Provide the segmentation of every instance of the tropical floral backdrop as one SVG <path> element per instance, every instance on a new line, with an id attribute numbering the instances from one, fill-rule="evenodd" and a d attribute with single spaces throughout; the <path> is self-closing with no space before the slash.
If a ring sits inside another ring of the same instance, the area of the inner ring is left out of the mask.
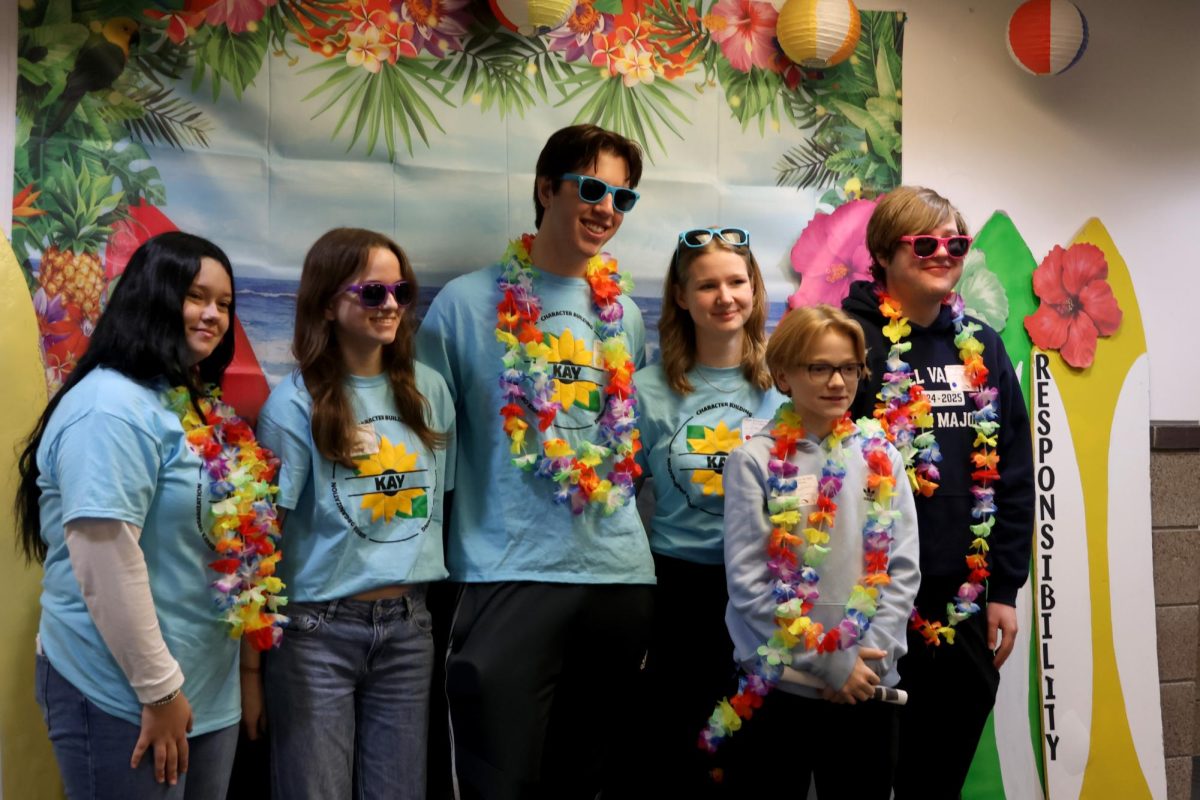
<path id="1" fill-rule="evenodd" d="M 391 232 L 410 253 L 427 288 L 500 257 L 506 238 L 532 226 L 531 171 L 546 135 L 572 121 L 592 121 L 637 139 L 648 153 L 640 203 L 611 248 L 640 284 L 635 294 L 653 323 L 661 281 L 678 230 L 704 224 L 738 224 L 749 229 L 778 313 L 804 273 L 805 289 L 817 297 L 863 270 L 862 253 L 837 243 L 840 227 L 864 225 L 871 199 L 898 184 L 901 164 L 901 60 L 904 14 L 864 11 L 861 38 L 852 59 L 823 73 L 806 72 L 786 58 L 774 37 L 779 4 L 762 0 L 579 0 L 563 26 L 533 38 L 508 29 L 478 0 L 19 0 L 17 146 L 13 198 L 14 246 L 25 267 L 41 330 L 48 380 L 53 387 L 72 369 L 132 248 L 151 233 L 176 227 L 206 235 L 230 252 L 239 278 L 239 315 L 268 378 L 276 379 L 287 369 L 291 302 L 304 250 L 328 226 L 352 224 Z M 825 243 L 797 241 L 818 212 L 825 221 L 808 234 Z"/>

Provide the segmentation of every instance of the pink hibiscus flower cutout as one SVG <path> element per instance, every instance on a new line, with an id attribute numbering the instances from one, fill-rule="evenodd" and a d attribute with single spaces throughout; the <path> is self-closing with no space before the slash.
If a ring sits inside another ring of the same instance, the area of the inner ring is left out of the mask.
<path id="1" fill-rule="evenodd" d="M 792 267 L 801 278 L 800 288 L 787 300 L 791 308 L 825 303 L 837 306 L 848 295 L 851 282 L 870 278 L 871 257 L 866 244 L 866 227 L 876 205 L 876 200 L 855 200 L 838 207 L 832 214 L 818 213 L 801 234 L 791 252 Z"/>
<path id="2" fill-rule="evenodd" d="M 1066 250 L 1056 245 L 1033 273 L 1033 288 L 1041 302 L 1036 312 L 1025 318 L 1024 325 L 1034 344 L 1044 350 L 1057 350 L 1068 364 L 1077 368 L 1085 368 L 1093 364 L 1098 336 L 1109 336 L 1117 330 L 1122 320 L 1122 312 L 1107 281 L 1108 267 L 1102 251 L 1092 244 L 1076 244 Z"/>
<path id="3" fill-rule="evenodd" d="M 749 72 L 753 66 L 770 71 L 777 50 L 776 35 L 776 24 L 778 13 L 772 3 L 759 0 L 719 0 L 703 18 L 703 23 L 733 68 L 742 72 Z"/>

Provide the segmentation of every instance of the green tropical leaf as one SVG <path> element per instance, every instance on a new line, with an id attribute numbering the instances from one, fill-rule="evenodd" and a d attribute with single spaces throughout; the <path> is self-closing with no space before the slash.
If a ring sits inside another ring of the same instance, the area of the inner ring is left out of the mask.
<path id="1" fill-rule="evenodd" d="M 231 33 L 223 26 L 214 27 L 208 26 L 197 32 L 196 39 L 199 44 L 195 56 L 192 92 L 198 91 L 206 76 L 210 75 L 213 101 L 218 101 L 222 83 L 228 83 L 238 100 L 255 79 L 262 67 L 269 43 L 269 26 L 259 26 L 255 31 L 238 34 Z"/>
<path id="2" fill-rule="evenodd" d="M 414 132 L 428 146 L 426 121 L 444 133 L 427 101 L 421 96 L 423 92 L 449 105 L 444 93 L 452 83 L 438 69 L 427 66 L 421 59 L 401 59 L 394 64 L 384 62 L 379 72 L 372 73 L 360 67 L 352 67 L 339 59 L 331 59 L 306 68 L 303 72 L 325 71 L 332 72 L 325 81 L 305 97 L 305 101 L 328 93 L 327 101 L 312 117 L 316 118 L 340 103 L 343 108 L 332 133 L 335 139 L 353 114 L 355 121 L 347 151 L 352 149 L 365 132 L 367 154 L 372 154 L 381 134 L 390 159 L 395 159 L 396 147 L 395 132 L 398 128 L 407 150 L 411 155 Z"/>
<path id="3" fill-rule="evenodd" d="M 963 297 L 966 313 L 981 320 L 998 332 L 1003 330 L 1008 319 L 1009 307 L 1007 295 L 999 278 L 987 266 L 985 254 L 981 250 L 972 249 L 965 260 L 962 275 L 956 288 L 959 294 Z"/>
<path id="4" fill-rule="evenodd" d="M 783 154 L 776 166 L 777 175 L 776 186 L 792 186 L 799 188 L 825 187 L 834 183 L 836 176 L 834 170 L 830 169 L 827 162 L 834 153 L 820 142 L 811 139 L 791 148 Z"/>
<path id="5" fill-rule="evenodd" d="M 123 124 L 134 140 L 151 144 L 163 144 L 182 150 L 185 145 L 209 147 L 208 135 L 213 128 L 201 111 L 191 103 L 175 96 L 171 88 L 157 86 L 151 83 L 133 89 L 122 103 L 110 105 L 100 114 L 110 121 Z"/>
<path id="6" fill-rule="evenodd" d="M 574 123 L 589 122 L 622 134 L 639 142 L 652 161 L 655 150 L 651 144 L 664 153 L 666 149 L 659 130 L 659 124 L 663 125 L 678 137 L 683 136 L 672 120 L 672 116 L 685 122 L 689 119 L 673 102 L 671 95 L 681 99 L 691 97 L 686 91 L 668 81 L 658 80 L 626 86 L 620 77 L 613 77 L 602 71 L 593 69 L 583 71 L 557 84 L 565 96 L 555 106 L 563 106 L 585 91 L 594 90 L 577 114 Z M 574 85 L 569 92 L 562 87 Z"/>
<path id="7" fill-rule="evenodd" d="M 725 59 L 717 65 L 717 73 L 732 114 L 741 124 L 743 130 L 747 129 L 752 122 L 757 121 L 760 135 L 764 133 L 767 117 L 779 123 L 783 84 L 779 76 L 774 73 L 754 67 L 747 73 L 737 70 Z"/>
<path id="8" fill-rule="evenodd" d="M 896 87 L 892 77 L 890 65 L 886 56 L 886 51 L 881 47 L 878 51 L 875 65 L 876 77 L 876 82 L 879 98 L 887 99 L 898 104 L 895 100 L 896 96 Z M 897 112 L 896 118 L 900 117 Z"/>

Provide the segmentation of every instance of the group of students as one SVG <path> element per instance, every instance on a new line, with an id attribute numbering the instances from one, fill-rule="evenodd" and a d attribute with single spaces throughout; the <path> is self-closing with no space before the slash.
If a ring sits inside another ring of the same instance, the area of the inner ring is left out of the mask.
<path id="1" fill-rule="evenodd" d="M 343 227 L 324 234 L 306 255 L 295 309 L 295 372 L 274 388 L 252 432 L 211 395 L 232 358 L 235 291 L 229 259 L 210 242 L 181 232 L 154 236 L 132 256 L 79 364 L 42 414 L 20 458 L 19 542 L 44 568 L 36 692 L 69 797 L 225 797 L 241 722 L 252 738 L 268 730 L 275 798 L 426 797 L 430 751 L 449 751 L 449 790 L 458 798 L 747 797 L 764 788 L 802 798 L 812 779 L 821 798 L 957 797 L 1018 630 L 1014 606 L 1030 557 L 1033 498 L 1028 418 L 1014 371 L 995 332 L 965 315 L 954 291 L 970 241 L 963 218 L 935 191 L 901 186 L 880 201 L 867 230 L 875 279 L 855 284 L 843 310 L 823 306 L 789 311 L 768 340 L 765 285 L 744 228 L 699 228 L 679 234 L 663 285 L 659 363 L 644 366 L 644 326 L 625 279 L 603 249 L 637 203 L 642 154 L 631 140 L 588 124 L 553 133 L 537 159 L 535 232 L 510 242 L 496 264 L 448 282 L 416 328 L 417 279 L 403 250 L 385 235 Z M 239 586 L 212 570 L 232 554 L 256 571 Z M 448 614 L 430 614 L 429 591 L 454 586 Z M 643 526 L 635 496 L 652 477 L 653 513 Z M 448 719 L 448 736 L 429 736 L 431 701 Z M 909 693 L 905 707 L 876 698 L 897 684 Z"/>

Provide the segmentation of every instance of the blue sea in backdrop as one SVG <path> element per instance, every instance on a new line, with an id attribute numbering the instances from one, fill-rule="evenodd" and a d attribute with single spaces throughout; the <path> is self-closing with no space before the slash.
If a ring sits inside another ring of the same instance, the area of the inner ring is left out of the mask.
<path id="1" fill-rule="evenodd" d="M 239 277 L 237 281 L 237 314 L 252 344 L 256 356 L 269 384 L 273 387 L 294 368 L 294 361 L 290 352 L 298 281 Z M 661 306 L 661 298 L 635 295 L 634 299 L 643 315 L 646 331 L 647 364 L 656 359 L 658 352 L 658 324 Z M 429 287 L 421 290 L 416 311 L 418 317 L 422 317 L 441 287 Z M 772 330 L 786 308 L 786 303 L 770 303 L 768 328 Z"/>

